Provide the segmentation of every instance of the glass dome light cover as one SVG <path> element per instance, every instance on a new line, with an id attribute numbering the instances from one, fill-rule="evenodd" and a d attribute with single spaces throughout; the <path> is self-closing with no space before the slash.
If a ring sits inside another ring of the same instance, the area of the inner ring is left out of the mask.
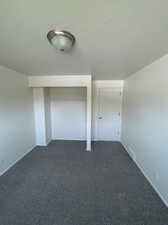
<path id="1" fill-rule="evenodd" d="M 67 31 L 62 31 L 52 30 L 48 32 L 47 37 L 48 40 L 53 47 L 61 51 L 66 51 L 70 50 L 73 46 L 75 42 L 75 38 L 71 33 Z"/>

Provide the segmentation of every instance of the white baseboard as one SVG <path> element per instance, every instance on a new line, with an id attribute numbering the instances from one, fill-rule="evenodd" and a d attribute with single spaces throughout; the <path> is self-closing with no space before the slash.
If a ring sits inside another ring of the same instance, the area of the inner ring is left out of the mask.
<path id="1" fill-rule="evenodd" d="M 46 147 L 52 140 L 52 139 L 48 140 L 47 139 L 46 143 L 40 144 L 36 143 L 36 146 Z"/>
<path id="2" fill-rule="evenodd" d="M 48 139 L 50 140 L 47 140 L 46 147 L 52 140 L 53 139 Z"/>
<path id="3" fill-rule="evenodd" d="M 59 140 L 68 141 L 86 141 L 86 139 L 71 139 L 59 138 L 55 138 L 50 141 L 53 141 Z"/>
<path id="4" fill-rule="evenodd" d="M 129 151 L 126 146 L 122 141 L 121 143 L 126 151 L 136 164 L 145 177 L 149 182 L 159 196 L 161 200 L 162 200 L 166 207 L 168 207 L 168 203 L 167 201 L 160 192 L 157 188 L 153 183 L 149 176 L 146 174 L 143 168 L 137 160 L 136 156 L 135 158 L 133 158 L 131 153 Z"/>
<path id="5" fill-rule="evenodd" d="M 121 140 L 117 139 L 119 140 L 104 140 L 96 139 L 92 139 L 92 141 L 99 142 L 121 142 Z"/>
<path id="6" fill-rule="evenodd" d="M 25 156 L 30 152 L 37 146 L 35 145 L 27 151 L 16 160 L 12 163 L 11 164 L 11 165 L 7 167 L 4 171 L 0 173 L 0 177 L 1 176 L 6 172 L 18 162 Z"/>

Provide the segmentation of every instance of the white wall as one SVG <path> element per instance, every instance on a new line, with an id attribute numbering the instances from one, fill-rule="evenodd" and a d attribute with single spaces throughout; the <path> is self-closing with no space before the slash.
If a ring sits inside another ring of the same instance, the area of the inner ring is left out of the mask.
<path id="1" fill-rule="evenodd" d="M 51 114 L 52 134 L 52 138 L 53 140 L 57 139 L 74 140 L 86 140 L 86 88 L 51 88 L 50 90 L 51 104 Z"/>
<path id="2" fill-rule="evenodd" d="M 49 76 L 51 75 L 45 76 L 29 76 L 29 86 L 32 87 L 36 87 L 34 88 L 41 87 L 88 87 L 91 83 L 92 76 L 87 74 L 85 75 L 56 75 Z"/>
<path id="3" fill-rule="evenodd" d="M 123 123 L 122 142 L 144 173 L 148 178 L 160 195 L 163 200 L 168 204 L 168 177 L 167 173 L 168 167 L 168 56 L 166 56 L 126 79 L 124 84 L 123 105 Z"/>
<path id="4" fill-rule="evenodd" d="M 33 89 L 34 99 L 34 109 L 35 125 L 35 129 L 36 145 L 42 145 L 40 146 L 46 145 L 46 127 L 45 110 L 44 92 L 44 89 L 42 88 L 35 88 Z"/>
<path id="5" fill-rule="evenodd" d="M 46 144 L 47 144 L 52 140 L 51 125 L 51 107 L 50 96 L 50 92 L 49 88 L 44 88 L 44 103 L 45 107 L 44 105 L 45 111 L 45 123 L 46 139 Z"/>
<path id="6" fill-rule="evenodd" d="M 51 141 L 51 119 L 50 100 L 50 95 L 49 88 L 33 88 L 34 98 L 34 109 L 35 123 L 35 127 L 36 145 L 45 146 Z"/>
<path id="7" fill-rule="evenodd" d="M 0 175 L 6 171 L 10 167 L 18 160 L 31 150 L 35 145 L 35 140 L 34 123 L 33 102 L 33 98 L 32 89 L 28 87 L 28 78 L 24 75 L 8 69 L 4 67 L 0 66 Z"/>

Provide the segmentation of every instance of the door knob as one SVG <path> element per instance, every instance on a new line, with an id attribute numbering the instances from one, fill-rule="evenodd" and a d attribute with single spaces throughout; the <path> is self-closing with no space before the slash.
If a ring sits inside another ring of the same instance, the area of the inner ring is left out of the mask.
<path id="1" fill-rule="evenodd" d="M 98 117 L 98 119 L 102 119 L 102 117 Z"/>

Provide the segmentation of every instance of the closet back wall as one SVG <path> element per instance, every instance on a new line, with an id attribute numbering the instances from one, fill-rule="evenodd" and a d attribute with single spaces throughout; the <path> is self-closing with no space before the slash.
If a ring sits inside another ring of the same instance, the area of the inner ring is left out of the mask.
<path id="1" fill-rule="evenodd" d="M 50 88 L 51 106 L 51 117 L 52 135 L 52 139 L 54 140 L 58 139 L 73 140 L 85 140 L 86 138 L 86 88 L 64 88 L 60 87 L 62 88 Z"/>

